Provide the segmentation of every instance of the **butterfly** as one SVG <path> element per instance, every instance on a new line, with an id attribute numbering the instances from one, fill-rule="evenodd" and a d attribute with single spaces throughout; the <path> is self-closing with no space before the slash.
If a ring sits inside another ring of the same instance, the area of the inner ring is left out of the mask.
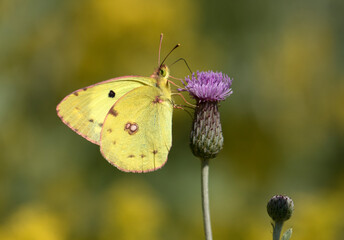
<path id="1" fill-rule="evenodd" d="M 154 171 L 162 167 L 166 163 L 172 143 L 172 122 L 173 104 L 171 96 L 171 87 L 168 79 L 169 75 L 169 68 L 163 63 L 171 52 L 180 45 L 173 48 L 160 65 L 160 53 L 162 38 L 162 33 L 160 37 L 159 54 L 159 66 L 150 77 L 134 76 L 128 76 L 118 77 L 89 86 L 75 91 L 68 95 L 58 104 L 56 109 L 58 115 L 63 122 L 74 131 L 89 141 L 100 146 L 101 153 L 107 161 L 121 170 L 127 172 L 147 172 Z"/>

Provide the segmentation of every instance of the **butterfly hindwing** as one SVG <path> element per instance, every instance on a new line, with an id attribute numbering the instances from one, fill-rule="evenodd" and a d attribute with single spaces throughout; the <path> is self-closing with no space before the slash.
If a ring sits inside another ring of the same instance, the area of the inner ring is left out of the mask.
<path id="1" fill-rule="evenodd" d="M 157 87 L 153 86 L 143 86 L 134 89 L 121 97 L 111 108 L 106 117 L 101 134 L 100 145 L 103 156 L 112 164 L 124 171 L 131 172 L 146 172 L 153 171 L 163 166 L 167 160 L 167 156 L 172 144 L 172 113 L 173 109 L 170 95 L 164 95 L 162 91 Z"/>
<path id="2" fill-rule="evenodd" d="M 86 139 L 96 144 L 100 144 L 100 134 L 105 118 L 113 104 L 126 93 L 136 88 L 143 86 L 151 86 L 155 85 L 155 79 L 146 77 L 132 76 L 116 78 L 101 82 L 78 90 L 72 93 L 63 99 L 57 107 L 56 109 L 61 120 L 73 130 Z"/>

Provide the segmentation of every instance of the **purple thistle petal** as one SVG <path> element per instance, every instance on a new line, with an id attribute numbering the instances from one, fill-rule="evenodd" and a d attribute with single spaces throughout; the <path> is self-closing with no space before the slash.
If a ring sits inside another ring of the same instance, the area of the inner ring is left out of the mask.
<path id="1" fill-rule="evenodd" d="M 185 82 L 183 81 L 185 88 L 190 94 L 194 98 L 202 102 L 211 101 L 222 101 L 226 99 L 230 95 L 234 92 L 231 90 L 232 81 L 227 75 L 220 72 L 206 71 L 208 72 L 201 72 L 197 71 L 197 73 L 192 73 L 191 77 L 189 76 L 185 77 Z"/>

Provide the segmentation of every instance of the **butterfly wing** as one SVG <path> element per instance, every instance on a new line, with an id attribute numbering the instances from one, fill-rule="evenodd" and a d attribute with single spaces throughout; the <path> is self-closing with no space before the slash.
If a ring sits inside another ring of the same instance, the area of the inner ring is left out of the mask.
<path id="1" fill-rule="evenodd" d="M 77 133 L 88 140 L 96 144 L 100 144 L 100 134 L 105 118 L 113 104 L 126 93 L 136 88 L 143 86 L 155 86 L 156 80 L 152 78 L 135 76 L 124 77 L 116 78 L 101 82 L 78 90 L 65 97 L 58 105 L 56 109 L 59 116 L 64 123 Z"/>
<path id="2" fill-rule="evenodd" d="M 172 142 L 172 114 L 173 108 L 170 94 L 165 96 L 159 88 L 150 86 L 143 86 L 130 91 L 119 99 L 110 110 L 105 120 L 101 134 L 100 146 L 102 154 L 109 162 L 121 170 L 128 172 L 146 172 L 153 171 L 160 168 L 165 164 Z"/>

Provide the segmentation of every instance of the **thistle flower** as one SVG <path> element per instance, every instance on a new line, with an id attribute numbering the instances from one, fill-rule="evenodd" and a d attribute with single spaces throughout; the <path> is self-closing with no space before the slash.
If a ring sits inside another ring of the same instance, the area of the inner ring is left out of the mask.
<path id="1" fill-rule="evenodd" d="M 218 103 L 232 94 L 231 86 L 232 80 L 226 75 L 219 72 L 207 71 L 209 72 L 201 72 L 197 71 L 197 74 L 193 73 L 191 77 L 189 76 L 185 78 L 185 82 L 183 82 L 186 91 L 196 100 L 197 104 L 194 115 L 194 119 L 190 137 L 190 146 L 194 155 L 200 158 L 202 164 L 201 173 L 202 195 L 202 203 L 204 226 L 206 240 L 212 240 L 212 235 L 209 205 L 208 183 L 209 175 L 209 160 L 215 157 L 223 147 L 223 139 L 222 130 L 218 108 Z"/>
<path id="2" fill-rule="evenodd" d="M 206 71 L 208 72 L 201 72 L 197 71 L 197 73 L 192 73 L 192 76 L 186 76 L 184 85 L 186 89 L 190 94 L 194 98 L 199 102 L 217 102 L 225 100 L 228 96 L 232 94 L 232 88 L 231 90 L 232 81 L 227 75 L 220 72 Z"/>
<path id="3" fill-rule="evenodd" d="M 231 89 L 232 81 L 227 75 L 220 72 L 206 71 L 208 72 L 201 72 L 197 71 L 197 74 L 193 73 L 191 77 L 187 76 L 184 83 L 185 88 L 194 99 L 196 99 L 197 105 L 194 116 L 194 120 L 190 138 L 190 146 L 194 155 L 197 157 L 204 159 L 210 159 L 215 157 L 223 147 L 223 139 L 222 130 L 218 108 L 218 103 L 226 99 L 229 95 L 233 94 Z"/>

